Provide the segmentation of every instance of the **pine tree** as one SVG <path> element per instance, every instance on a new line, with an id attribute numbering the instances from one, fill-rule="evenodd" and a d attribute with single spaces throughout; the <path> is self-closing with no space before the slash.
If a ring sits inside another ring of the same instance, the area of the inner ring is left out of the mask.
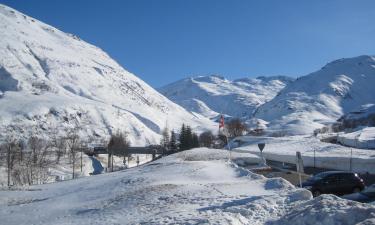
<path id="1" fill-rule="evenodd" d="M 180 131 L 179 141 L 180 143 L 180 150 L 185 150 L 187 149 L 186 142 L 186 129 L 185 124 L 183 124 Z"/>
<path id="2" fill-rule="evenodd" d="M 162 147 L 163 147 L 168 150 L 169 148 L 170 139 L 168 127 L 167 126 L 163 129 L 162 136 L 161 143 L 160 143 Z"/>
<path id="3" fill-rule="evenodd" d="M 199 138 L 197 134 L 195 133 L 193 133 L 192 138 L 192 147 L 195 148 L 199 147 Z"/>
<path id="4" fill-rule="evenodd" d="M 176 152 L 177 150 L 177 142 L 176 135 L 173 129 L 171 132 L 171 135 L 170 140 L 169 147 L 172 152 Z"/>
<path id="5" fill-rule="evenodd" d="M 186 149 L 191 149 L 193 146 L 193 135 L 192 130 L 190 126 L 187 126 L 186 128 L 185 139 L 186 145 Z"/>

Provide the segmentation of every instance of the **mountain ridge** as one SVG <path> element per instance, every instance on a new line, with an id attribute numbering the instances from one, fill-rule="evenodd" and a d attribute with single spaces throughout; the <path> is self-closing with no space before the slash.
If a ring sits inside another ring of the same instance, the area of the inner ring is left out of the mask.
<path id="1" fill-rule="evenodd" d="M 260 107 L 256 112 L 255 117 L 271 122 L 270 127 L 274 130 L 284 130 L 289 133 L 294 134 L 302 134 L 311 133 L 313 130 L 334 122 L 345 114 L 362 106 L 368 104 L 373 104 L 375 101 L 375 90 L 372 88 L 375 83 L 375 57 L 368 55 L 363 55 L 355 57 L 340 59 L 328 63 L 319 70 L 299 78 L 284 89 L 273 99 Z"/>
<path id="2" fill-rule="evenodd" d="M 166 123 L 173 129 L 178 129 L 182 123 L 186 123 L 199 130 L 211 129 L 214 124 L 204 117 L 192 114 L 169 100 L 133 74 L 124 69 L 106 53 L 96 46 L 89 44 L 72 34 L 68 34 L 4 5 L 0 5 L 0 30 L 3 35 L 0 44 L 0 112 L 2 119 L 0 126 L 0 131 L 6 134 L 9 126 L 14 127 L 14 133 L 25 136 L 35 133 L 43 135 L 54 126 L 60 131 L 76 125 L 83 126 L 81 134 L 100 137 L 106 137 L 117 130 L 127 131 L 132 144 L 139 145 L 159 142 L 160 134 Z"/>
<path id="3" fill-rule="evenodd" d="M 216 75 L 189 77 L 172 83 L 158 89 L 160 92 L 176 103 L 181 105 L 187 110 L 214 117 L 222 113 L 234 117 L 250 117 L 257 107 L 267 101 L 268 101 L 289 83 L 293 82 L 294 78 L 283 76 L 278 76 L 266 77 L 262 76 L 255 78 L 246 77 L 233 80 L 229 80 L 222 76 Z"/>

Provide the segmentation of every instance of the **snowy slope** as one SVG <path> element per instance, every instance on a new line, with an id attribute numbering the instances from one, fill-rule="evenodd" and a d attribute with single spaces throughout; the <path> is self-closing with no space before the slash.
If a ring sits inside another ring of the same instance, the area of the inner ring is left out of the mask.
<path id="1" fill-rule="evenodd" d="M 216 116 L 220 113 L 226 114 L 233 117 L 247 117 L 251 116 L 257 107 L 272 99 L 276 94 L 288 84 L 292 82 L 292 78 L 281 76 L 270 77 L 246 78 L 231 81 L 219 76 L 213 75 L 211 76 L 203 76 L 192 78 L 187 78 L 165 86 L 159 89 L 160 92 L 176 103 L 181 105 L 186 109 L 203 115 L 212 118 Z"/>
<path id="2" fill-rule="evenodd" d="M 375 127 L 360 127 L 359 129 L 353 132 L 347 133 L 339 133 L 337 136 L 337 142 L 343 145 L 348 146 L 365 149 L 375 149 Z M 375 168 L 375 164 L 374 162 L 374 166 Z"/>
<path id="3" fill-rule="evenodd" d="M 16 134 L 27 135 L 31 132 L 45 134 L 53 127 L 60 131 L 75 124 L 79 124 L 82 128 L 82 133 L 95 136 L 105 136 L 118 129 L 128 132 L 132 143 L 136 145 L 141 145 L 158 142 L 160 130 L 164 127 L 167 121 L 170 128 L 177 128 L 183 123 L 189 123 L 193 128 L 202 129 L 210 128 L 213 124 L 209 120 L 190 113 L 172 102 L 135 76 L 124 69 L 100 49 L 83 41 L 74 35 L 68 34 L 48 25 L 38 21 L 4 5 L 0 5 L 0 122 L 0 131 L 3 135 L 13 129 Z"/>
<path id="4" fill-rule="evenodd" d="M 147 224 L 276 224 L 325 224 L 354 224 L 365 221 L 370 222 L 375 218 L 375 207 L 340 199 L 336 197 L 327 195 L 311 200 L 311 193 L 303 189 L 297 189 L 288 182 L 280 178 L 267 179 L 226 162 L 227 151 L 201 148 L 172 155 L 144 166 L 134 168 L 119 172 L 52 184 L 35 186 L 28 191 L 0 191 L 0 211 L 1 223 L 9 225 L 36 224 Z M 247 153 L 249 158 L 255 156 Z M 332 223 L 323 221 L 339 221 Z M 214 160 L 210 157 L 215 154 Z"/>
<path id="5" fill-rule="evenodd" d="M 375 57 L 365 55 L 357 57 L 337 60 L 329 63 L 320 70 L 298 79 L 281 91 L 279 95 L 267 103 L 259 107 L 255 116 L 270 122 L 270 130 L 283 130 L 291 134 L 302 134 L 311 133 L 314 129 L 322 127 L 325 124 L 334 122 L 343 115 L 362 106 L 375 103 Z"/>

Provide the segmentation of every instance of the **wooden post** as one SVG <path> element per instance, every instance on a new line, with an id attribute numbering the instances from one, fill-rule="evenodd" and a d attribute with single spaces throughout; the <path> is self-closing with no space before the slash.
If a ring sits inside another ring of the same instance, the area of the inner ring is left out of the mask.
<path id="1" fill-rule="evenodd" d="M 111 155 L 109 151 L 108 152 L 107 166 L 107 172 L 110 172 L 111 159 L 110 161 L 111 158 Z"/>

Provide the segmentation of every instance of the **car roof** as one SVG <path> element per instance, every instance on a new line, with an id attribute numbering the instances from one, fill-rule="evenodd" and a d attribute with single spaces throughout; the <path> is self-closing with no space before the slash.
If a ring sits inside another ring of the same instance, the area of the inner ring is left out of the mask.
<path id="1" fill-rule="evenodd" d="M 342 174 L 355 174 L 354 172 L 344 171 L 325 171 L 327 172 L 322 172 L 315 175 L 327 175 Z"/>

